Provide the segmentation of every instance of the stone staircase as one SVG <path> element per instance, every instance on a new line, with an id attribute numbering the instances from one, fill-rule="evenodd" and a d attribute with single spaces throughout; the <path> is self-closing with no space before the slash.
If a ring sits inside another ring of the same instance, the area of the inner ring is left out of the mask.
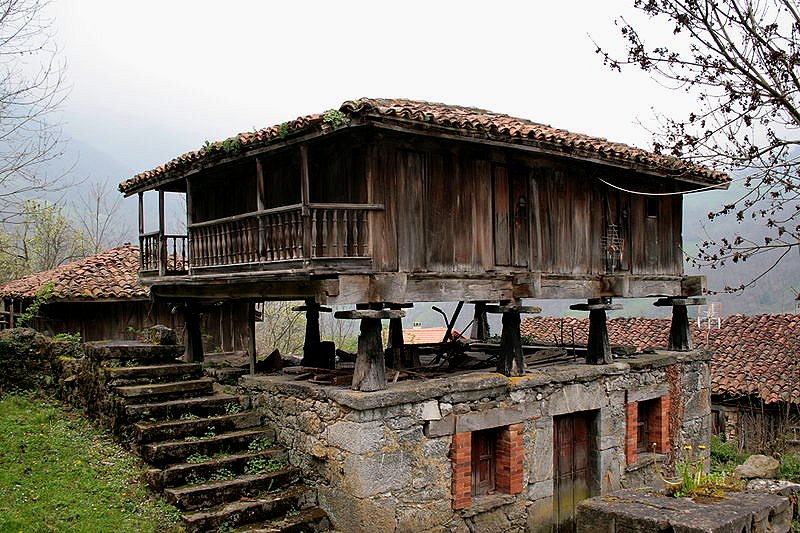
<path id="1" fill-rule="evenodd" d="M 328 530 L 329 524 L 326 514 L 316 506 L 316 492 L 302 484 L 300 471 L 288 464 L 286 450 L 274 444 L 275 431 L 263 427 L 260 415 L 249 408 L 249 398 L 223 392 L 221 386 L 203 375 L 202 365 L 182 362 L 175 359 L 183 351 L 181 347 L 144 345 L 129 343 L 99 343 L 87 346 L 87 355 L 97 380 L 95 404 L 102 417 L 153 467 L 146 474 L 147 483 L 182 511 L 182 519 L 187 532 L 227 531 L 276 532 L 314 532 Z"/>

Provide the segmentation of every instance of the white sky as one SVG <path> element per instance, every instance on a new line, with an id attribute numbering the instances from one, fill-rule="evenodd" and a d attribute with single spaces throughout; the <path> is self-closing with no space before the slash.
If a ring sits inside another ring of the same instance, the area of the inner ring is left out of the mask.
<path id="1" fill-rule="evenodd" d="M 480 107 L 648 148 L 649 136 L 636 119 L 650 120 L 654 102 L 664 112 L 679 110 L 681 93 L 661 89 L 649 78 L 631 70 L 618 74 L 604 67 L 588 34 L 612 46 L 621 44 L 614 19 L 621 14 L 630 16 L 632 0 L 520 2 L 257 2 L 56 0 L 51 9 L 62 53 L 67 62 L 66 78 L 72 89 L 64 108 L 65 133 L 111 156 L 133 172 L 146 170 L 213 140 L 339 106 L 342 101 L 362 97 L 404 97 Z"/>

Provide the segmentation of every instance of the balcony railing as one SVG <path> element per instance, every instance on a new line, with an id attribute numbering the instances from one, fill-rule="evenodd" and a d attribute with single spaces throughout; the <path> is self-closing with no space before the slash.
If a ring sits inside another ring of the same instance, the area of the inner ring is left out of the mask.
<path id="1" fill-rule="evenodd" d="M 298 204 L 193 224 L 189 226 L 188 245 L 192 268 L 201 268 L 253 263 L 271 263 L 320 258 L 351 259 L 369 258 L 369 212 L 384 209 L 380 204 L 311 204 L 305 207 Z M 142 235 L 140 239 L 142 250 L 142 271 L 159 270 L 160 258 L 159 252 L 164 245 L 157 232 Z M 166 236 L 166 244 L 171 239 L 178 236 Z M 164 268 L 168 273 L 172 270 L 169 264 Z M 186 266 L 189 264 L 176 262 L 176 266 Z M 187 257 L 174 253 L 172 257 Z"/>
<path id="2" fill-rule="evenodd" d="M 188 250 L 188 239 L 186 235 L 176 235 L 162 234 L 158 231 L 140 235 L 140 272 L 156 272 L 167 274 L 185 273 L 189 270 Z"/>

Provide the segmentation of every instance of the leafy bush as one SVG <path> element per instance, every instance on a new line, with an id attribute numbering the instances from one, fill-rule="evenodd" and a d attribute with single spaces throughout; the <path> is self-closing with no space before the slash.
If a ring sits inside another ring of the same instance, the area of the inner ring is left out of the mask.
<path id="1" fill-rule="evenodd" d="M 737 466 L 743 463 L 747 459 L 748 454 L 739 451 L 737 443 L 733 441 L 724 441 L 718 436 L 712 436 L 710 454 L 713 471 L 719 471 L 730 472 Z"/>
<path id="2" fill-rule="evenodd" d="M 787 454 L 782 458 L 781 465 L 781 478 L 796 482 L 800 482 L 800 454 Z"/>

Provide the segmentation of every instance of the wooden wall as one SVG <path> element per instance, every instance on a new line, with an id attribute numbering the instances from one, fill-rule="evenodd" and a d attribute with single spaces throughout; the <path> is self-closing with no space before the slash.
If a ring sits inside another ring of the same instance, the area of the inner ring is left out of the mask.
<path id="1" fill-rule="evenodd" d="M 138 331 L 156 324 L 165 325 L 177 331 L 179 342 L 183 342 L 184 326 L 182 315 L 171 313 L 172 305 L 145 301 L 124 301 L 122 302 L 71 302 L 46 304 L 41 309 L 42 318 L 35 320 L 33 327 L 48 334 L 69 333 L 79 332 L 83 341 L 136 339 Z M 248 335 L 248 302 L 238 301 L 229 301 L 203 313 L 201 327 L 205 352 L 224 351 L 239 351 L 246 350 Z"/>

